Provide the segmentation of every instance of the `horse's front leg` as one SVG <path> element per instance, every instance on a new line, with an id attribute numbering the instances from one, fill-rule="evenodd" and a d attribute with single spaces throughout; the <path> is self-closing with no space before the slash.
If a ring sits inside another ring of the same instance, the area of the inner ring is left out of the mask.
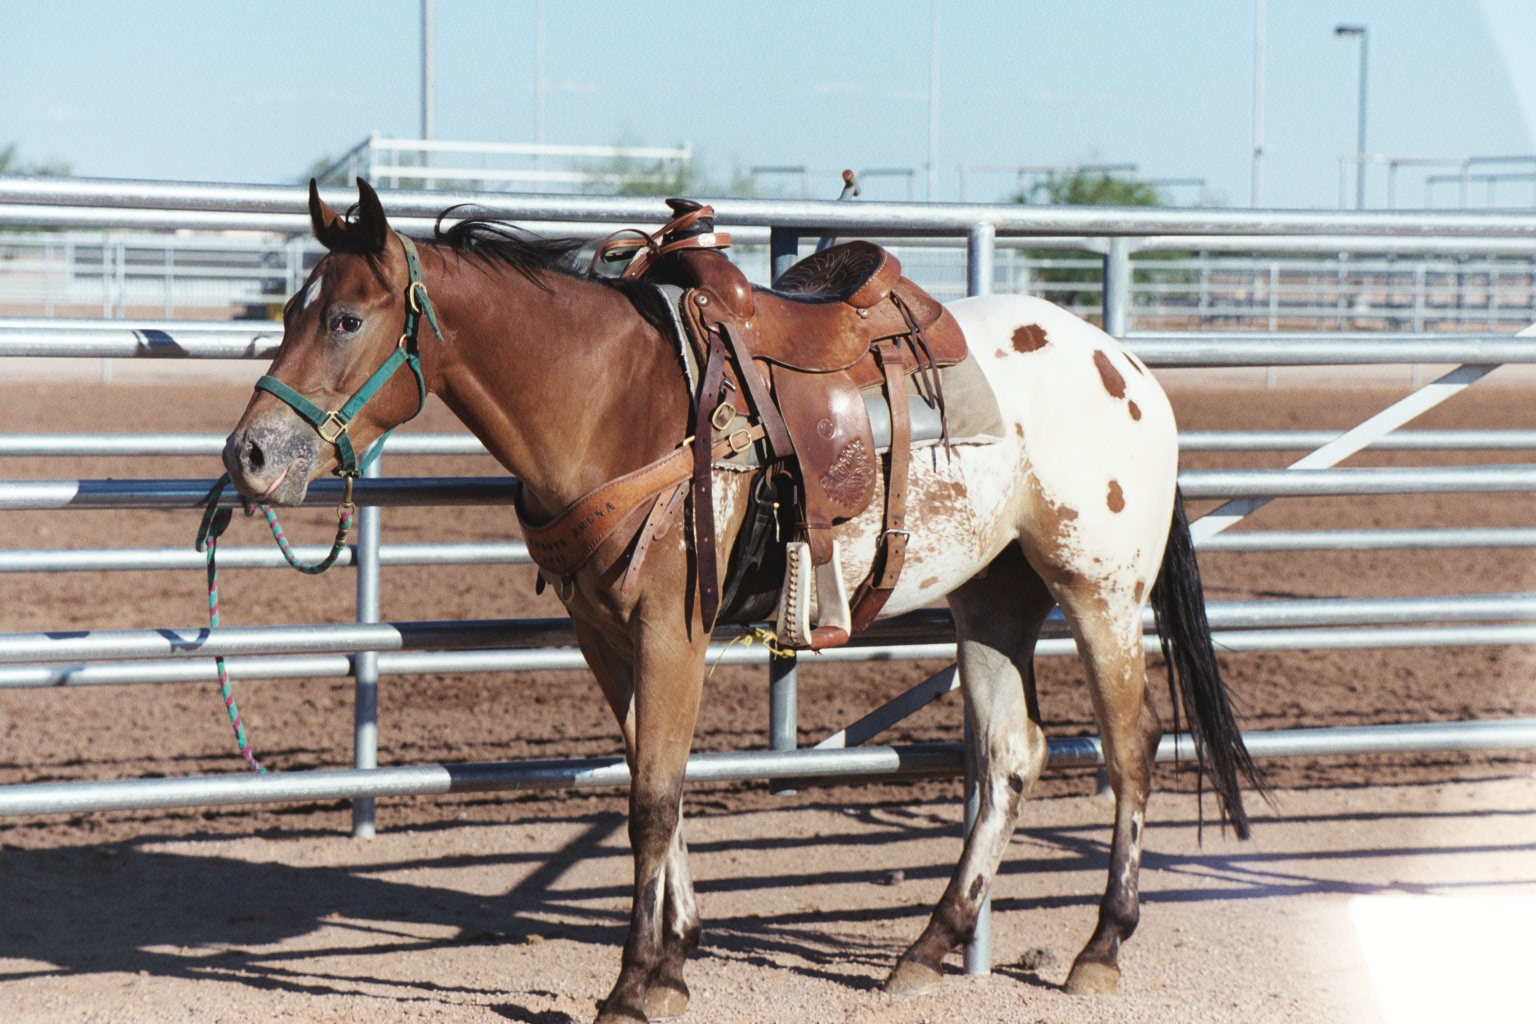
<path id="1" fill-rule="evenodd" d="M 684 960 L 698 943 L 699 921 L 686 862 L 687 853 L 681 826 L 681 794 L 702 688 L 703 642 L 693 643 L 680 633 L 641 624 L 635 630 L 632 704 L 628 718 L 632 725 L 629 833 L 634 861 L 634 891 L 630 931 L 624 948 L 620 975 L 597 1020 L 599 1024 L 677 1016 L 687 1007 L 689 995 L 682 973 Z"/>

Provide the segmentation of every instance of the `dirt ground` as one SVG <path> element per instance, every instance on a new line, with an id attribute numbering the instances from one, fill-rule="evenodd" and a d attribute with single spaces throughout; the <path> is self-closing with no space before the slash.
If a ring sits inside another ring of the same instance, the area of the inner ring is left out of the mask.
<path id="1" fill-rule="evenodd" d="M 1109 1003 L 1070 1001 L 1055 988 L 1090 928 L 1107 861 L 1107 808 L 1092 797 L 1092 772 L 1053 773 L 1041 782 L 996 889 L 996 975 L 952 979 L 941 999 L 891 1004 L 872 990 L 887 963 L 917 932 L 958 853 L 958 781 L 819 789 L 782 799 L 755 785 L 697 787 L 687 801 L 707 932 L 693 971 L 695 1020 L 1372 1020 L 1380 1013 L 1349 908 L 1376 893 L 1526 892 L 1535 884 L 1533 756 L 1499 753 L 1270 761 L 1281 816 L 1244 847 L 1211 833 L 1196 846 L 1191 778 L 1162 767 L 1149 820 L 1143 926 L 1125 952 L 1126 982 Z M 344 805 L 112 814 L 0 821 L 0 984 L 11 1020 L 453 1019 L 552 1022 L 586 1019 L 616 970 L 627 875 L 621 793 L 459 796 L 381 801 L 377 842 L 350 841 Z M 1247 729 L 1536 715 L 1536 657 L 1521 647 L 1432 650 L 1229 654 L 1221 661 Z M 0 691 L 0 783 L 234 772 L 240 767 L 212 684 Z M 385 678 L 379 695 L 381 764 L 615 754 L 619 737 L 587 673 L 552 673 Z M 1536 558 L 1518 550 L 1204 555 L 1211 599 L 1446 594 L 1536 590 Z M 0 631 L 203 624 L 201 573 L 10 575 L 0 582 Z M 9 430 L 223 431 L 250 394 L 240 387 L 39 383 L 0 386 Z M 350 764 L 351 694 L 345 679 L 241 682 L 236 691 L 258 754 L 279 771 Z M 1178 386 L 1172 394 L 1184 429 L 1349 427 L 1406 392 L 1400 387 L 1255 389 Z M 1252 517 L 1254 528 L 1536 525 L 1526 495 L 1434 495 L 1276 502 Z M 561 614 L 552 596 L 535 597 L 527 566 L 384 569 L 383 617 L 400 620 Z M 191 544 L 193 513 L 5 513 L 0 545 L 17 548 Z M 226 624 L 349 621 L 353 576 L 224 571 Z M 800 693 L 801 742 L 811 743 L 940 667 L 932 663 L 818 666 L 806 658 Z M 709 679 L 695 750 L 766 746 L 767 685 L 762 669 L 720 669 Z M 516 529 L 508 509 L 385 510 L 384 541 L 508 539 Z M 0 477 L 213 476 L 211 459 L 0 459 Z M 1533 427 L 1530 389 L 1485 382 L 1413 424 L 1422 427 Z M 1068 736 L 1094 730 L 1076 661 L 1045 659 L 1039 673 L 1048 732 Z M 959 700 L 952 694 L 886 735 L 891 742 L 959 739 Z M 487 458 L 393 459 L 391 476 L 498 473 Z M 1530 452 L 1367 454 L 1351 465 L 1529 460 Z M 1187 455 L 1186 466 L 1284 465 L 1294 454 Z M 332 513 L 314 509 L 284 517 L 300 540 L 328 539 Z M 270 543 L 260 523 L 237 522 L 228 543 Z M 456 429 L 435 403 L 414 429 Z M 875 884 L 900 867 L 901 885 Z"/>

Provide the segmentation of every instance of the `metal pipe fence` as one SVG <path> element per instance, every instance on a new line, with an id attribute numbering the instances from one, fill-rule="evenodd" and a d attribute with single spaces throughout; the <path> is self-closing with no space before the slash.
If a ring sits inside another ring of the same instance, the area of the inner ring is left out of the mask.
<path id="1" fill-rule="evenodd" d="M 164 629 L 0 636 L 0 689 L 209 680 L 213 653 L 229 653 L 234 678 L 353 677 L 356 686 L 355 769 L 248 776 L 0 787 L 0 815 L 282 800 L 352 799 L 359 835 L 373 827 L 367 800 L 395 794 L 623 784 L 628 777 L 617 759 L 378 769 L 373 700 L 380 675 L 580 667 L 567 620 L 377 623 L 377 569 L 385 564 L 469 564 L 527 559 L 517 545 L 385 545 L 370 526 L 346 560 L 359 568 L 357 623 L 185 630 Z M 803 236 L 945 237 L 966 246 L 966 291 L 983 295 L 997 287 L 997 255 L 1048 237 L 1101 250 L 1105 325 L 1151 366 L 1213 366 L 1451 362 L 1477 366 L 1536 362 L 1536 342 L 1500 334 L 1331 333 L 1269 334 L 1256 346 L 1239 332 L 1131 332 L 1137 251 L 1200 235 L 1215 249 L 1241 235 L 1260 253 L 1355 241 L 1375 251 L 1428 251 L 1447 242 L 1521 256 L 1536 242 L 1536 217 L 1503 213 L 1310 212 L 717 200 L 720 223 L 767 230 L 769 269 L 776 274 L 794 260 Z M 1536 596 L 1508 595 L 1337 601 L 1211 602 L 1210 613 L 1220 647 L 1227 651 L 1536 643 Z M 307 231 L 306 193 L 300 188 L 0 177 L 0 222 L 155 227 L 261 225 L 260 230 Z M 796 750 L 796 662 L 771 667 L 770 751 L 701 755 L 690 761 L 690 781 L 769 779 L 778 791 L 802 781 L 959 773 L 960 745 Z M 276 351 L 278 325 L 163 321 L 151 324 L 43 321 L 0 323 L 0 356 L 267 359 Z M 1536 490 L 1536 464 L 1339 469 L 1190 471 L 1179 478 L 1188 497 L 1263 499 L 1280 496 Z M 1251 734 L 1256 756 L 1307 756 L 1399 750 L 1494 749 L 1536 747 L 1536 722 L 1512 720 Z M 385 207 L 404 226 L 421 225 L 448 204 L 473 202 L 486 214 L 527 223 L 579 222 L 595 232 L 604 225 L 650 222 L 659 212 L 652 198 L 386 192 Z M 209 494 L 207 480 L 0 481 L 0 509 L 200 508 Z M 1310 531 L 1202 536 L 1207 551 L 1532 544 L 1533 529 Z M 361 507 L 505 503 L 516 485 L 509 477 L 374 479 L 358 481 L 356 498 Z M 825 661 L 952 658 L 952 625 L 943 614 L 923 613 L 879 624 L 856 644 L 822 654 Z M 208 437 L 169 434 L 138 439 L 0 438 L 0 455 L 214 454 Z M 161 548 L 104 556 L 97 552 L 9 552 L 0 557 L 6 572 L 105 568 L 170 568 L 187 564 Z M 1394 437 L 1381 428 L 1381 447 L 1530 448 L 1528 431 L 1449 437 Z M 470 440 L 404 436 L 391 442 L 387 454 L 479 454 Z M 1236 440 L 1221 432 L 1201 439 L 1209 448 L 1309 446 L 1322 431 Z M 1098 764 L 1096 739 L 1055 738 L 1052 764 Z M 762 650 L 716 644 L 709 654 L 727 664 L 764 664 Z M 1063 656 L 1075 648 L 1062 623 L 1053 622 L 1037 653 Z M 340 486 L 325 480 L 312 485 L 306 505 L 335 504 Z M 966 960 L 971 970 L 986 969 L 986 919 Z M 270 565 L 250 549 L 230 548 L 224 564 Z M 1466 385 L 1445 381 L 1424 408 Z M 331 190 L 332 204 L 350 205 L 351 191 Z M 1172 737 L 1158 755 L 1173 756 Z"/>

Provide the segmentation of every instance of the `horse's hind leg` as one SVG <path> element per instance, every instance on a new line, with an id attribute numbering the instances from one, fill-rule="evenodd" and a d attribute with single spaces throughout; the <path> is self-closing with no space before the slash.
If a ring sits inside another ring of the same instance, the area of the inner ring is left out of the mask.
<path id="1" fill-rule="evenodd" d="M 1146 672 L 1140 621 L 1140 603 L 1126 595 L 1106 595 L 1101 586 L 1090 589 L 1075 579 L 1057 587 L 1056 595 L 1077 639 L 1087 672 L 1095 713 L 1100 725 L 1107 769 L 1117 805 L 1107 886 L 1094 933 L 1075 961 L 1064 988 L 1071 994 L 1087 994 L 1113 991 L 1119 980 L 1118 951 L 1120 943 L 1130 937 L 1140 920 L 1138 879 L 1144 814 L 1150 787 L 1152 760 L 1163 730 L 1155 710 L 1146 698 Z"/>
<path id="2" fill-rule="evenodd" d="M 1040 626 L 1056 602 L 1016 548 L 1011 546 L 993 562 L 984 576 L 972 579 L 949 595 L 958 634 L 958 662 L 966 709 L 975 740 L 979 812 L 949 884 L 921 936 L 897 961 L 885 985 L 887 992 L 912 995 L 930 991 L 940 982 L 945 955 L 973 936 L 978 913 L 1012 835 L 1022 801 L 1038 777 L 1046 762 L 1046 742 L 1031 693 L 1026 699 L 1026 684 L 1031 680 L 1033 650 Z"/>

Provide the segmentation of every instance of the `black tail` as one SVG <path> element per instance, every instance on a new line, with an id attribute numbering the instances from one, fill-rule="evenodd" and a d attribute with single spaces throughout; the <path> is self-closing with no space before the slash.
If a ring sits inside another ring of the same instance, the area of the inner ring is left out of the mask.
<path id="1" fill-rule="evenodd" d="M 1240 772 L 1262 794 L 1266 791 L 1262 777 L 1245 746 L 1222 680 L 1205 610 L 1203 588 L 1181 493 L 1176 492 L 1172 521 L 1163 562 L 1150 599 L 1166 665 L 1177 733 L 1181 703 L 1192 736 L 1202 778 L 1208 777 L 1219 798 L 1223 821 L 1231 824 L 1240 840 L 1250 837 L 1250 824 L 1243 805 L 1238 776 Z"/>

